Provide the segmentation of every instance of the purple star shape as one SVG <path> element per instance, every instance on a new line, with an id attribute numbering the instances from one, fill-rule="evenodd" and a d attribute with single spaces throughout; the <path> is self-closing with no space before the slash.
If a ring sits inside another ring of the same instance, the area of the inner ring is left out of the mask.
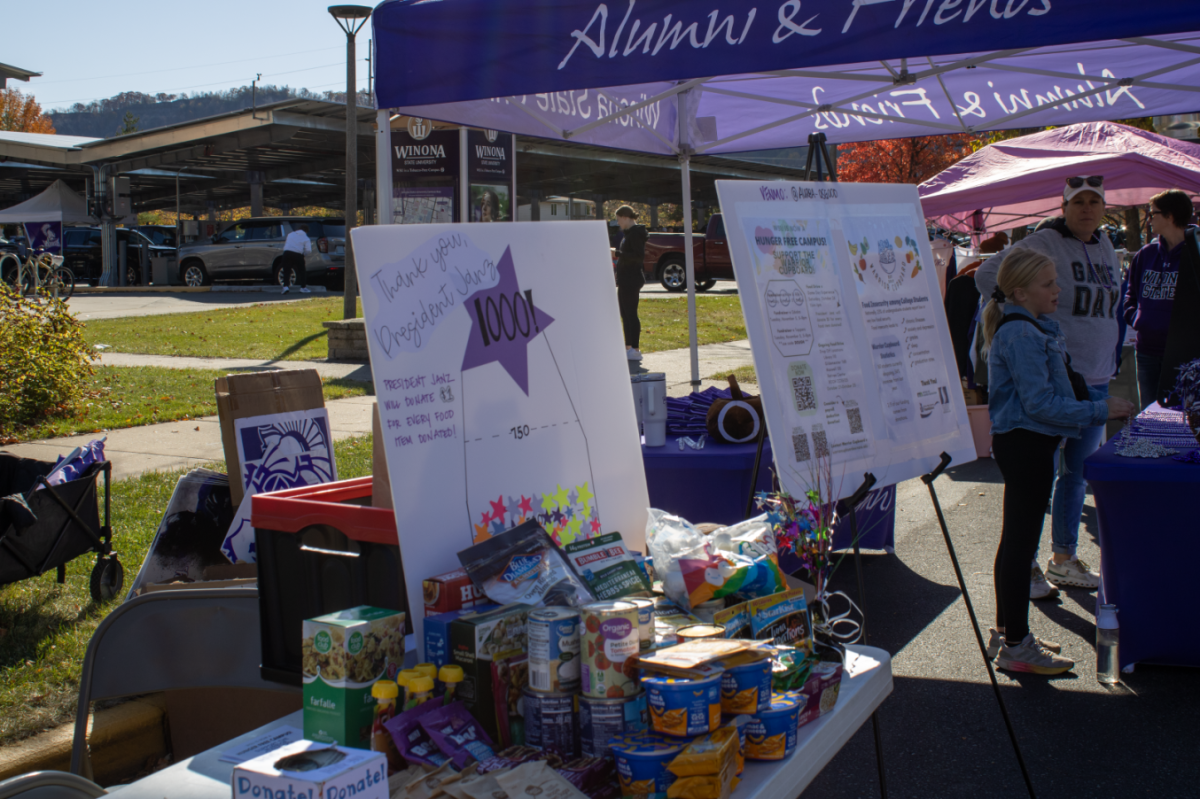
<path id="1" fill-rule="evenodd" d="M 497 265 L 500 280 L 495 287 L 480 290 L 466 298 L 463 304 L 471 319 L 472 325 L 462 365 L 462 371 L 497 361 L 528 396 L 528 344 L 554 321 L 546 312 L 533 305 L 530 294 L 523 293 L 517 281 L 510 247 L 506 248 Z M 487 320 L 489 307 L 502 329 L 497 336 L 486 322 L 481 323 L 479 311 Z M 518 328 L 527 321 L 527 336 Z M 497 309 L 514 307 L 512 315 Z M 503 329 L 509 325 L 516 327 L 517 331 Z M 509 340 L 507 332 L 515 332 Z"/>

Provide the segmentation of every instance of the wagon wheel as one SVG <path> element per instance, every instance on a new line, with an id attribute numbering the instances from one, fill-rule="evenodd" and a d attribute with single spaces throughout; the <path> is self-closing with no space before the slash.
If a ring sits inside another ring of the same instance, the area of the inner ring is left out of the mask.
<path id="1" fill-rule="evenodd" d="M 122 565 L 115 555 L 98 557 L 97 562 L 91 574 L 90 591 L 93 600 L 97 602 L 109 601 L 118 595 L 123 587 L 124 575 L 124 570 Z"/>

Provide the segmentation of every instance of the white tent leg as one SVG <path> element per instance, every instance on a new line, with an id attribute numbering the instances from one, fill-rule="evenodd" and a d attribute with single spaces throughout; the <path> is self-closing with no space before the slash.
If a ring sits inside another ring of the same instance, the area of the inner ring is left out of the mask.
<path id="1" fill-rule="evenodd" d="M 689 116 L 687 112 L 687 101 L 691 92 L 687 90 L 679 93 L 678 122 L 682 195 L 686 287 L 687 297 L 691 378 L 691 389 L 698 392 L 700 386 L 698 352 L 698 341 L 695 284 L 695 266 L 694 262 L 692 205 L 690 171 Z"/>

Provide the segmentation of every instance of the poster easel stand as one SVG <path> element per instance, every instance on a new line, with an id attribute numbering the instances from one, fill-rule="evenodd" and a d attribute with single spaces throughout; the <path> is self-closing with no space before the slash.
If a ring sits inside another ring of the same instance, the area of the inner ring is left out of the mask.
<path id="1" fill-rule="evenodd" d="M 1002 695 L 995 674 L 991 661 L 987 656 L 987 650 L 981 631 L 962 573 L 943 513 L 933 483 L 951 462 L 951 456 L 943 451 L 940 463 L 932 472 L 921 477 L 922 481 L 928 486 L 931 498 L 935 511 L 973 628 L 981 654 L 983 658 L 1024 780 L 1031 799 L 1036 799 L 1036 794 Z"/>
<path id="2" fill-rule="evenodd" d="M 806 161 L 804 180 L 821 182 L 825 180 L 823 172 L 822 161 L 828 170 L 828 177 L 831 182 L 837 182 L 836 169 L 826 145 L 826 135 L 823 131 L 818 133 L 810 133 L 808 137 L 808 149 Z M 815 162 L 815 176 L 814 173 L 814 160 Z"/>

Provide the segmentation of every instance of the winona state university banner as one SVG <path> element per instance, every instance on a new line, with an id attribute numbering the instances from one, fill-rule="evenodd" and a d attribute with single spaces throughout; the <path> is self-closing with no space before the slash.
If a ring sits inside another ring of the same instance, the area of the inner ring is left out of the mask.
<path id="1" fill-rule="evenodd" d="M 604 224 L 600 222 L 569 222 L 560 224 L 438 225 L 370 226 L 353 230 L 369 347 L 411 609 L 423 607 L 422 580 L 459 567 L 456 552 L 529 519 L 537 520 L 559 544 L 619 531 L 630 549 L 643 550 L 648 498 Z M 413 615 L 418 641 L 422 640 L 420 613 Z"/>

